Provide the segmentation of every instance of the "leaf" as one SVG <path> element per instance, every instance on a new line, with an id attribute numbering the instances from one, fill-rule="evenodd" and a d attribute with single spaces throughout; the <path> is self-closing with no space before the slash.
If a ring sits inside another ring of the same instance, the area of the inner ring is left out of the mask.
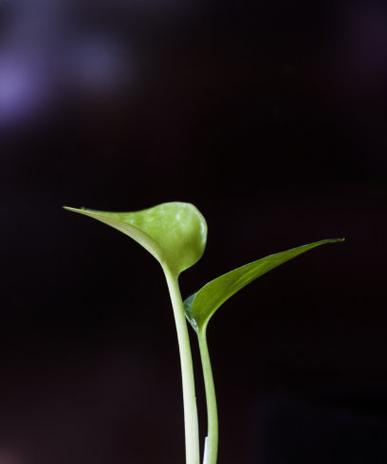
<path id="1" fill-rule="evenodd" d="M 122 232 L 144 247 L 147 251 L 155 257 L 163 267 L 167 267 L 176 276 L 196 263 L 202 257 L 206 245 L 207 229 L 205 218 L 193 204 L 180 202 L 168 202 L 144 210 L 133 212 L 115 212 L 99 211 L 81 208 L 63 207 L 66 209 L 98 220 Z"/>
<path id="2" fill-rule="evenodd" d="M 198 291 L 186 299 L 184 303 L 186 316 L 197 333 L 204 328 L 205 329 L 210 319 L 219 307 L 236 293 L 259 277 L 275 268 L 296 257 L 312 249 L 325 244 L 341 242 L 345 239 L 327 239 L 294 248 L 281 252 L 267 256 L 237 268 L 227 273 L 222 275 L 206 284 Z"/>

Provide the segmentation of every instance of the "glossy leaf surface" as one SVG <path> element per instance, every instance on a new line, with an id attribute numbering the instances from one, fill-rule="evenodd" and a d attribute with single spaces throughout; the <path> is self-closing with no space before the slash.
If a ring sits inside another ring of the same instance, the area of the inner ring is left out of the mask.
<path id="1" fill-rule="evenodd" d="M 296 257 L 308 251 L 325 244 L 343 241 L 345 239 L 327 239 L 287 250 L 267 256 L 237 268 L 211 281 L 205 285 L 198 291 L 185 300 L 184 304 L 186 315 L 191 324 L 196 331 L 199 331 L 207 326 L 208 322 L 219 307 L 236 293 L 259 277 L 275 268 Z"/>
<path id="2" fill-rule="evenodd" d="M 132 212 L 111 212 L 65 207 L 65 209 L 93 218 L 110 226 L 124 233 L 141 245 L 158 260 L 161 265 L 166 267 L 176 275 L 189 268 L 200 259 L 206 246 L 207 228 L 205 218 L 193 204 L 180 202 L 168 202 L 144 210 Z"/>

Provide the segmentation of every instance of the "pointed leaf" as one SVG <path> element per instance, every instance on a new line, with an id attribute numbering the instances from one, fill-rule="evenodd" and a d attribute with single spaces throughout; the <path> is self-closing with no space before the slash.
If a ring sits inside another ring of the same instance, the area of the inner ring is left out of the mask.
<path id="1" fill-rule="evenodd" d="M 186 299 L 184 303 L 186 315 L 192 326 L 197 332 L 206 327 L 209 321 L 218 308 L 226 301 L 243 288 L 264 274 L 290 260 L 312 249 L 325 244 L 339 242 L 345 239 L 328 239 L 290 249 L 285 251 L 270 255 L 242 266 L 222 275 L 206 284 L 198 291 Z"/>
<path id="2" fill-rule="evenodd" d="M 88 216 L 104 223 L 124 233 L 141 245 L 158 260 L 162 266 L 167 266 L 169 270 L 177 275 L 190 267 L 200 259 L 205 249 L 207 234 L 207 225 L 204 217 L 194 205 L 181 202 L 170 202 L 161 204 L 151 208 L 134 212 L 111 212 L 65 207 L 65 209 Z"/>

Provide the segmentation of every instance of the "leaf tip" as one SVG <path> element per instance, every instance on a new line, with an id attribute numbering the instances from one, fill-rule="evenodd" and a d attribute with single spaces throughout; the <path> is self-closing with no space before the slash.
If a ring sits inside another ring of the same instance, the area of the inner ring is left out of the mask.
<path id="1" fill-rule="evenodd" d="M 340 237 L 336 238 L 330 239 L 328 240 L 332 243 L 341 243 L 346 241 L 346 238 L 344 237 Z"/>
<path id="2" fill-rule="evenodd" d="M 65 205 L 61 207 L 67 211 L 79 213 L 83 213 L 81 212 L 86 211 L 86 208 L 84 207 L 77 208 Z"/>

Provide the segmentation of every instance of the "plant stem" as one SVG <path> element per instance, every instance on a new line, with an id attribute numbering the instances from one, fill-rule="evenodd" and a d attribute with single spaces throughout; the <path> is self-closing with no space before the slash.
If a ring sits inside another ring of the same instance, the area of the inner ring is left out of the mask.
<path id="1" fill-rule="evenodd" d="M 218 451 L 218 417 L 216 395 L 210 357 L 208 348 L 206 332 L 206 326 L 197 331 L 199 347 L 204 379 L 205 387 L 207 410 L 207 427 L 208 427 L 206 443 L 205 462 L 202 464 L 216 464 Z"/>
<path id="2" fill-rule="evenodd" d="M 163 268 L 166 278 L 173 309 L 177 334 L 180 358 L 183 396 L 185 433 L 186 460 L 186 464 L 200 464 L 200 452 L 199 435 L 198 418 L 192 357 L 187 324 L 184 311 L 184 307 L 178 282 L 178 277 L 171 272 L 168 268 Z"/>

